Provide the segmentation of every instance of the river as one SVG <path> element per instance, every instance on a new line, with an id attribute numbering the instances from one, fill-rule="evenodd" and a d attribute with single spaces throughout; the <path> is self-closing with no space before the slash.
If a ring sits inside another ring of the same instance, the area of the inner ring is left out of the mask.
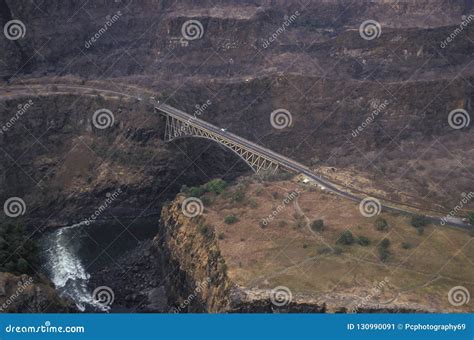
<path id="1" fill-rule="evenodd" d="M 89 225 L 82 223 L 66 226 L 44 233 L 39 241 L 40 253 L 44 271 L 53 283 L 61 296 L 72 300 L 80 311 L 88 312 L 101 311 L 108 311 L 108 307 L 93 300 L 92 295 L 93 287 L 89 286 L 91 275 L 107 266 L 113 266 L 115 262 L 120 256 L 136 247 L 140 242 L 154 237 L 158 230 L 158 217 L 133 220 L 127 219 L 118 220 L 98 221 Z"/>

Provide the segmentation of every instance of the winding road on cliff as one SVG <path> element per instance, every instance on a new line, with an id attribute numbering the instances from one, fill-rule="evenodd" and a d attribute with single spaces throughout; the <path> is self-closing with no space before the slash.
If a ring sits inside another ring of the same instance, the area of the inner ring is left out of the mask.
<path id="1" fill-rule="evenodd" d="M 366 197 L 361 197 L 351 192 L 351 189 L 342 187 L 315 173 L 308 167 L 262 146 L 229 132 L 187 113 L 166 104 L 155 101 L 149 104 L 154 106 L 154 108 L 165 113 L 175 115 L 201 129 L 207 130 L 213 133 L 243 146 L 247 149 L 263 155 L 270 159 L 286 170 L 297 174 L 301 174 L 323 187 L 327 190 L 347 199 L 360 203 L 364 198 L 374 198 L 369 194 L 365 194 Z M 83 94 L 93 95 L 99 93 L 119 96 L 131 98 L 141 102 L 145 94 L 152 96 L 154 93 L 148 90 L 128 85 L 122 85 L 134 94 L 107 89 L 75 84 L 47 83 L 40 84 L 16 85 L 3 87 L 0 91 L 0 98 L 35 94 L 33 95 L 56 93 L 70 93 L 73 91 L 86 92 Z M 455 219 L 443 220 L 444 216 L 425 216 L 429 221 L 436 224 L 441 224 L 441 223 L 466 229 L 473 229 L 472 225 L 464 222 L 460 219 Z M 377 197 L 376 200 L 381 208 L 393 212 L 411 215 L 417 215 L 418 213 L 414 211 L 405 209 L 386 202 L 386 200 Z"/>

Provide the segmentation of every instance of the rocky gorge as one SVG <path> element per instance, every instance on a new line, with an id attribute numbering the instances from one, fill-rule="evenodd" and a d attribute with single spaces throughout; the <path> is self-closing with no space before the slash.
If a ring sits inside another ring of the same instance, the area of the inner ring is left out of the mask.
<path id="1" fill-rule="evenodd" d="M 0 0 L 0 27 L 15 18 L 25 23 L 25 37 L 15 40 L 0 38 L 0 202 L 19 196 L 26 204 L 26 213 L 13 221 L 27 227 L 29 236 L 37 240 L 58 227 L 70 226 L 93 219 L 124 223 L 122 219 L 155 218 L 157 233 L 113 258 L 112 265 L 95 268 L 90 278 L 91 287 L 106 285 L 115 290 L 117 311 L 158 312 L 265 312 L 277 311 L 334 312 L 345 311 L 330 301 L 313 301 L 303 294 L 284 307 L 274 307 L 266 289 L 240 287 L 229 275 L 225 257 L 221 253 L 218 234 L 199 231 L 200 219 L 190 221 L 179 214 L 182 186 L 197 186 L 219 177 L 231 183 L 251 173 L 246 164 L 224 147 L 202 139 L 185 139 L 171 143 L 163 142 L 164 120 L 153 108 L 152 99 L 165 102 L 191 114 L 198 112 L 202 119 L 305 164 L 318 172 L 328 169 L 335 174 L 351 173 L 340 180 L 360 190 L 381 193 L 391 200 L 426 207 L 446 214 L 472 189 L 474 161 L 472 125 L 454 130 L 448 123 L 448 114 L 456 108 L 472 112 L 474 70 L 472 62 L 474 33 L 470 24 L 457 31 L 473 12 L 473 0 L 367 1 L 332 0 L 298 1 L 188 1 L 148 0 L 144 1 L 40 2 Z M 30 312 L 46 309 L 46 300 L 52 303 L 48 311 L 78 311 L 70 301 L 60 301 L 42 267 L 34 269 L 34 283 L 22 299 L 8 306 L 7 311 L 27 311 L 26 305 L 36 306 Z M 22 279 L 20 273 L 1 273 L 0 302 L 6 301 Z M 291 112 L 292 122 L 286 129 L 275 129 L 270 122 L 270 114 L 281 107 Z M 359 26 L 369 18 L 381 24 L 380 36 L 372 40 L 361 39 Z M 202 26 L 202 37 L 190 41 L 183 37 L 182 27 L 187 20 L 198 20 Z M 113 124 L 104 130 L 93 125 L 93 114 L 103 108 L 113 113 Z M 436 310 L 406 302 L 398 310 Z M 472 211 L 473 202 L 468 202 L 462 214 Z M 12 219 L 2 214 L 1 223 L 10 223 Z M 458 32 L 451 42 L 445 43 L 454 32 Z M 373 305 L 367 311 L 384 309 Z"/>

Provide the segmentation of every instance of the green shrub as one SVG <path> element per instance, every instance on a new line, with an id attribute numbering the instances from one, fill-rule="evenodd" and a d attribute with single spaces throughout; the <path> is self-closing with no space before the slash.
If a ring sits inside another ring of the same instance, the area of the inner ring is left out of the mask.
<path id="1" fill-rule="evenodd" d="M 354 238 L 352 233 L 348 230 L 347 230 L 342 233 L 337 241 L 337 244 L 348 245 L 350 245 L 354 243 Z"/>
<path id="2" fill-rule="evenodd" d="M 225 234 L 223 233 L 219 233 L 218 238 L 219 240 L 223 240 L 225 238 Z"/>
<path id="3" fill-rule="evenodd" d="M 227 224 L 233 224 L 239 221 L 239 219 L 234 215 L 228 215 L 224 218 L 224 222 Z"/>
<path id="4" fill-rule="evenodd" d="M 212 235 L 213 231 L 213 230 L 212 226 L 203 224 L 199 224 L 198 226 L 198 230 L 200 234 L 206 237 L 210 237 Z"/>
<path id="5" fill-rule="evenodd" d="M 258 207 L 258 204 L 256 200 L 252 198 L 250 199 L 249 200 L 249 206 L 254 209 Z"/>
<path id="6" fill-rule="evenodd" d="M 402 246 L 403 249 L 408 249 L 412 248 L 412 244 L 408 242 L 402 242 L 401 246 Z"/>
<path id="7" fill-rule="evenodd" d="M 385 262 L 388 258 L 390 254 L 390 252 L 388 249 L 390 245 L 390 240 L 386 238 L 384 238 L 380 243 L 378 249 L 380 261 Z"/>
<path id="8" fill-rule="evenodd" d="M 5 224 L 7 225 L 0 225 L 0 271 L 5 271 L 20 274 L 27 274 L 33 272 L 38 265 L 37 246 L 27 235 L 23 227 L 18 225 Z"/>
<path id="9" fill-rule="evenodd" d="M 318 220 L 314 220 L 311 224 L 311 228 L 314 232 L 315 231 L 319 232 L 324 230 L 324 221 L 321 219 L 316 219 Z"/>
<path id="10" fill-rule="evenodd" d="M 388 224 L 387 222 L 384 218 L 380 217 L 379 217 L 375 220 L 374 224 L 376 228 L 376 230 L 381 231 L 386 231 L 388 228 Z"/>
<path id="11" fill-rule="evenodd" d="M 470 223 L 473 224 L 474 224 L 474 212 L 472 213 L 470 213 L 468 217 Z"/>
<path id="12" fill-rule="evenodd" d="M 411 219 L 411 225 L 416 228 L 422 228 L 428 224 L 428 221 L 425 216 L 421 215 L 413 215 Z"/>
<path id="13" fill-rule="evenodd" d="M 203 185 L 197 187 L 193 187 L 189 188 L 185 185 L 184 184 L 181 188 L 181 192 L 185 193 L 189 196 L 194 197 L 200 197 L 207 192 L 211 192 L 216 194 L 220 194 L 224 192 L 227 187 L 227 183 L 224 180 L 220 179 L 214 179 Z"/>
<path id="14" fill-rule="evenodd" d="M 388 248 L 390 244 L 390 240 L 386 238 L 384 238 L 380 243 L 380 247 L 384 248 Z"/>
<path id="15" fill-rule="evenodd" d="M 245 193 L 239 189 L 232 194 L 232 199 L 236 202 L 241 202 L 243 201 L 245 197 Z"/>
<path id="16" fill-rule="evenodd" d="M 380 261 L 385 262 L 388 258 L 390 254 L 388 248 L 379 247 L 378 249 Z"/>
<path id="17" fill-rule="evenodd" d="M 190 187 L 187 192 L 188 196 L 195 197 L 199 198 L 200 197 L 206 192 L 205 188 L 201 187 Z"/>
<path id="18" fill-rule="evenodd" d="M 319 247 L 317 250 L 317 253 L 320 255 L 332 253 L 333 251 L 330 247 L 324 246 L 323 247 Z"/>
<path id="19" fill-rule="evenodd" d="M 370 244 L 370 240 L 367 237 L 363 236 L 359 236 L 357 239 L 357 243 L 362 246 L 368 246 Z"/>
<path id="20" fill-rule="evenodd" d="M 224 180 L 220 179 L 213 179 L 204 185 L 206 191 L 212 192 L 216 194 L 220 194 L 225 191 L 226 187 L 227 189 L 227 184 Z"/>

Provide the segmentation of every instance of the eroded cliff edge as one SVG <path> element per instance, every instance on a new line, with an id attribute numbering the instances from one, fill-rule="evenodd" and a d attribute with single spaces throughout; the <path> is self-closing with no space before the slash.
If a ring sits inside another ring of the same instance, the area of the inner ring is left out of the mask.
<path id="1" fill-rule="evenodd" d="M 465 312 L 472 309 L 471 305 L 455 307 L 448 303 L 447 294 L 456 282 L 469 281 L 474 273 L 457 265 L 459 254 L 454 257 L 451 265 L 440 268 L 449 252 L 445 235 L 456 242 L 464 242 L 472 236 L 465 231 L 427 225 L 421 232 L 412 226 L 409 217 L 382 212 L 379 217 L 369 218 L 362 216 L 354 203 L 292 179 L 273 182 L 264 182 L 247 178 L 243 178 L 219 194 L 208 192 L 200 196 L 202 214 L 192 217 L 184 210 L 190 199 L 195 199 L 188 191 L 163 207 L 159 233 L 153 241 L 154 248 L 161 253 L 164 272 L 168 273 L 165 285 L 171 312 L 326 312 L 330 313 L 347 312 Z M 350 229 L 355 242 L 342 245 L 338 239 Z M 379 257 L 381 240 L 389 239 L 388 257 Z M 324 220 L 324 228 L 316 230 L 311 222 L 317 219 Z M 376 229 L 381 217 L 387 224 L 387 229 L 383 231 Z M 272 213 L 275 217 L 264 223 L 262 218 Z M 434 250 L 437 255 L 424 256 Z"/>
<path id="2" fill-rule="evenodd" d="M 277 310 L 284 312 L 325 312 L 325 306 L 312 302 L 307 302 L 297 299 L 284 306 L 280 307 L 273 305 L 270 298 L 270 291 L 247 289 L 238 285 L 230 279 L 227 273 L 228 268 L 219 248 L 218 237 L 212 227 L 206 224 L 205 219 L 201 216 L 193 218 L 186 217 L 182 212 L 182 204 L 185 196 L 180 195 L 172 202 L 163 208 L 160 225 L 160 233 L 154 240 L 155 248 L 164 255 L 164 264 L 170 273 L 167 280 L 168 300 L 171 305 L 171 312 L 209 312 L 213 313 L 228 312 L 273 312 Z"/>

